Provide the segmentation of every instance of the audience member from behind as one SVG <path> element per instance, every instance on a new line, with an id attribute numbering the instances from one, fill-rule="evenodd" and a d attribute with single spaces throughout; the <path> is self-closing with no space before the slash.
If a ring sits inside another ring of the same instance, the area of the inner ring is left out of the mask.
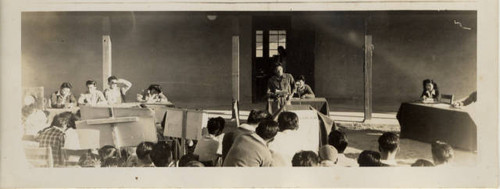
<path id="1" fill-rule="evenodd" d="M 314 93 L 309 85 L 305 84 L 305 76 L 301 75 L 296 78 L 296 79 L 294 91 L 294 97 L 303 98 L 315 98 L 315 94 Z"/>
<path id="2" fill-rule="evenodd" d="M 124 162 L 121 158 L 117 157 L 112 157 L 105 159 L 105 160 L 101 165 L 101 167 L 123 167 Z"/>
<path id="3" fill-rule="evenodd" d="M 154 143 L 150 142 L 142 142 L 137 146 L 136 150 L 135 155 L 131 155 L 127 160 L 127 167 L 154 167 L 154 165 L 151 159 L 150 154 L 154 145 Z"/>
<path id="4" fill-rule="evenodd" d="M 380 154 L 381 154 L 381 162 L 390 166 L 397 166 L 396 157 L 396 155 L 400 148 L 399 147 L 399 137 L 397 134 L 390 132 L 384 132 L 383 135 L 379 137 L 378 141 Z"/>
<path id="5" fill-rule="evenodd" d="M 192 161 L 199 161 L 199 156 L 195 154 L 189 153 L 185 155 L 184 155 L 179 159 L 178 166 L 181 167 L 187 167 L 187 164 Z"/>
<path id="6" fill-rule="evenodd" d="M 430 79 L 427 79 L 423 81 L 423 91 L 421 95 L 421 99 L 424 103 L 428 102 L 427 103 L 437 102 L 439 99 L 440 95 L 439 90 L 437 85 L 434 81 Z"/>
<path id="7" fill-rule="evenodd" d="M 347 167 L 357 167 L 358 163 L 354 159 L 348 158 L 344 155 L 344 152 L 348 145 L 348 141 L 347 137 L 343 132 L 336 130 L 332 130 L 329 135 L 328 138 L 328 143 L 336 148 L 338 152 L 337 164 L 338 166 Z"/>
<path id="8" fill-rule="evenodd" d="M 193 153 L 199 155 L 199 161 L 203 163 L 208 166 L 215 166 L 217 162 L 218 158 L 222 157 L 222 142 L 223 136 L 222 132 L 225 126 L 225 121 L 221 116 L 216 118 L 209 118 L 207 125 L 208 133 L 199 140 Z"/>
<path id="9" fill-rule="evenodd" d="M 78 164 L 81 167 L 100 167 L 101 165 L 101 163 L 99 155 L 93 153 L 92 154 L 90 150 L 89 151 L 81 155 L 79 159 Z"/>
<path id="10" fill-rule="evenodd" d="M 70 112 L 64 112 L 54 116 L 57 117 L 63 117 L 63 118 L 68 120 L 67 128 L 65 130 L 65 143 L 64 148 L 67 149 L 77 150 L 81 148 L 80 147 L 78 135 L 76 131 L 76 122 L 79 118 L 74 114 Z M 57 123 L 53 122 L 56 120 L 55 117 L 52 124 L 53 125 Z"/>
<path id="11" fill-rule="evenodd" d="M 37 107 L 36 103 L 37 99 L 35 96 L 31 95 L 27 95 L 24 99 L 24 105 L 22 108 L 22 118 L 24 129 L 24 140 L 36 141 L 35 140 L 35 139 L 41 130 L 42 130 L 48 126 L 48 120 L 46 114 L 41 109 L 37 108 Z"/>
<path id="12" fill-rule="evenodd" d="M 414 167 L 432 167 L 435 165 L 432 162 L 424 159 L 417 159 L 419 160 L 415 160 L 417 161 L 410 166 Z"/>
<path id="13" fill-rule="evenodd" d="M 52 93 L 51 98 L 51 107 L 54 108 L 69 108 L 76 107 L 77 103 L 77 101 L 75 97 L 71 92 L 72 86 L 69 82 L 65 82 L 63 83 L 62 83 L 59 90 Z"/>
<path id="14" fill-rule="evenodd" d="M 89 105 L 91 106 L 108 104 L 104 95 L 101 91 L 97 90 L 97 82 L 92 80 L 87 80 L 86 83 L 87 90 L 86 92 L 81 94 L 78 100 L 78 104 L 81 105 Z"/>
<path id="15" fill-rule="evenodd" d="M 454 157 L 454 151 L 452 147 L 448 144 L 444 142 L 440 141 L 436 141 L 431 144 L 432 158 L 433 156 L 434 165 L 437 166 L 449 165 L 452 161 Z"/>
<path id="16" fill-rule="evenodd" d="M 338 152 L 336 148 L 331 145 L 323 145 L 319 150 L 318 155 L 319 153 L 320 162 L 320 166 L 325 167 L 335 167 L 337 162 L 338 156 Z"/>
<path id="17" fill-rule="evenodd" d="M 291 160 L 293 167 L 317 167 L 320 161 L 318 156 L 317 156 L 315 152 L 311 151 L 300 151 L 295 154 Z"/>
<path id="18" fill-rule="evenodd" d="M 361 152 L 357 160 L 358 163 L 360 167 L 364 167 L 379 166 L 385 166 L 380 160 L 381 156 L 379 152 L 369 150 L 365 150 Z"/>
<path id="19" fill-rule="evenodd" d="M 113 104 L 119 104 L 123 102 L 125 102 L 125 96 L 127 91 L 131 88 L 132 84 L 132 83 L 124 79 L 120 78 L 120 79 L 115 76 L 111 76 L 109 77 L 108 78 L 108 82 L 109 88 L 105 90 L 104 89 L 104 94 L 107 100 L 108 104 L 112 105 Z M 120 84 L 123 86 L 118 86 Z"/>
<path id="20" fill-rule="evenodd" d="M 172 150 L 170 146 L 164 141 L 160 141 L 154 145 L 150 154 L 151 159 L 155 166 L 156 167 L 168 167 L 173 166 L 172 155 Z"/>
<path id="21" fill-rule="evenodd" d="M 266 111 L 258 110 L 251 110 L 251 111 L 247 119 L 247 122 L 242 124 L 236 129 L 235 130 L 225 134 L 223 138 L 222 145 L 222 155 L 223 161 L 227 155 L 228 152 L 233 144 L 235 139 L 241 135 L 246 134 L 251 134 L 255 132 L 255 129 L 261 120 L 266 119 L 270 119 L 271 115 Z"/>
<path id="22" fill-rule="evenodd" d="M 271 166 L 273 162 L 273 158 L 271 152 L 267 146 L 269 142 L 273 140 L 279 130 L 278 123 L 270 119 L 266 119 L 261 121 L 256 129 L 256 133 L 241 135 L 240 137 L 236 138 L 234 143 L 229 151 L 225 160 L 222 166 L 229 167 L 235 166 L 242 167 L 267 167 Z"/>
<path id="23" fill-rule="evenodd" d="M 67 127 L 70 120 L 68 116 L 55 116 L 55 120 L 51 126 L 47 128 L 42 131 L 38 138 L 40 147 L 52 147 L 52 153 L 55 166 L 64 166 L 65 164 L 62 149 L 65 144 L 65 131 Z"/>
<path id="24" fill-rule="evenodd" d="M 298 121 L 298 117 L 296 113 L 292 112 L 282 112 L 278 117 L 278 124 L 280 132 L 278 132 L 273 141 L 269 144 L 269 149 L 275 153 L 279 154 L 287 164 L 284 166 L 292 166 L 291 161 L 294 155 L 298 152 L 304 149 L 303 141 L 298 141 L 297 138 L 298 138 L 296 130 L 299 128 Z"/>
<path id="25" fill-rule="evenodd" d="M 109 158 L 114 157 L 120 158 L 120 151 L 115 147 L 111 145 L 106 145 L 102 147 L 98 150 L 98 153 L 101 159 L 101 163 L 105 162 L 105 160 Z"/>
<path id="26" fill-rule="evenodd" d="M 167 98 L 162 91 L 160 85 L 156 84 L 151 84 L 148 88 L 144 90 L 142 94 L 137 94 L 137 100 L 138 102 L 149 103 L 167 103 L 169 102 Z"/>

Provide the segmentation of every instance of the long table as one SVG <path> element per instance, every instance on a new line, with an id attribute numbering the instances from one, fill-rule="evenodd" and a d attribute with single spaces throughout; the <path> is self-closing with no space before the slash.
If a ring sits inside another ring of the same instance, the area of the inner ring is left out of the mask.
<path id="1" fill-rule="evenodd" d="M 401 129 L 401 137 L 412 139 L 424 142 L 431 142 L 438 140 L 446 142 L 454 147 L 472 151 L 477 151 L 477 127 L 468 111 L 461 109 L 457 109 L 448 104 L 433 104 L 411 103 L 402 103 L 398 112 L 397 116 Z"/>
<path id="2" fill-rule="evenodd" d="M 327 100 L 324 98 L 314 98 L 306 99 L 292 98 L 291 100 L 291 104 L 294 105 L 309 105 L 314 108 L 318 111 L 325 115 L 329 116 L 329 106 Z M 273 113 L 278 110 L 275 104 L 274 100 L 270 99 L 269 98 L 266 108 L 270 113 Z"/>

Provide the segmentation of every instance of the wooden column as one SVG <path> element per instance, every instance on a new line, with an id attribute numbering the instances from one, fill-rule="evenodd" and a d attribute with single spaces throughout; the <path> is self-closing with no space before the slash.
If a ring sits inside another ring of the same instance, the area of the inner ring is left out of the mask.
<path id="1" fill-rule="evenodd" d="M 103 28 L 103 36 L 102 40 L 103 48 L 103 70 L 102 74 L 103 90 L 109 87 L 108 86 L 107 78 L 112 75 L 112 48 L 110 36 L 110 18 L 108 17 L 104 17 L 103 20 L 102 24 Z"/>
<path id="2" fill-rule="evenodd" d="M 236 121 L 237 126 L 239 126 L 239 105 L 240 91 L 239 76 L 240 72 L 239 65 L 239 36 L 233 36 L 232 39 L 232 104 L 233 102 L 232 111 L 232 116 Z"/>
<path id="3" fill-rule="evenodd" d="M 372 36 L 370 35 L 365 35 L 364 54 L 364 86 L 364 120 L 365 122 L 369 120 L 371 120 L 372 116 L 372 57 L 373 53 Z"/>

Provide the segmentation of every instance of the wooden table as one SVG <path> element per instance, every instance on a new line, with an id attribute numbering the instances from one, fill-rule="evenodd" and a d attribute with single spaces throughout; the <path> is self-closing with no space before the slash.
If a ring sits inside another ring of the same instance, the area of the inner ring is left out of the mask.
<path id="1" fill-rule="evenodd" d="M 329 106 L 327 100 L 324 98 L 311 98 L 307 99 L 292 98 L 291 100 L 291 104 L 294 105 L 309 105 L 318 111 L 325 115 L 329 116 Z M 271 113 L 273 113 L 276 111 L 278 111 L 277 107 L 272 99 L 269 99 L 267 105 L 266 109 Z"/>
<path id="2" fill-rule="evenodd" d="M 424 142 L 431 142 L 438 140 L 446 142 L 454 147 L 472 151 L 476 151 L 477 147 L 477 127 L 468 111 L 461 109 L 457 109 L 448 104 L 433 104 L 411 103 L 402 103 L 398 112 L 397 116 L 401 129 L 401 137 L 412 139 Z"/>

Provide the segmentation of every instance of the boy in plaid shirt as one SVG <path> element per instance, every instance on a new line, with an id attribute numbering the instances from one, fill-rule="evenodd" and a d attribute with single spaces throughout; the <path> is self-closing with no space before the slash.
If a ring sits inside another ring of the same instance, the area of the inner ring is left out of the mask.
<path id="1" fill-rule="evenodd" d="M 51 147 L 55 166 L 64 166 L 64 158 L 62 152 L 62 147 L 64 147 L 65 139 L 65 131 L 69 122 L 70 117 L 66 116 L 61 116 L 57 115 L 54 119 L 53 125 L 41 131 L 41 133 L 38 138 L 40 147 Z"/>

